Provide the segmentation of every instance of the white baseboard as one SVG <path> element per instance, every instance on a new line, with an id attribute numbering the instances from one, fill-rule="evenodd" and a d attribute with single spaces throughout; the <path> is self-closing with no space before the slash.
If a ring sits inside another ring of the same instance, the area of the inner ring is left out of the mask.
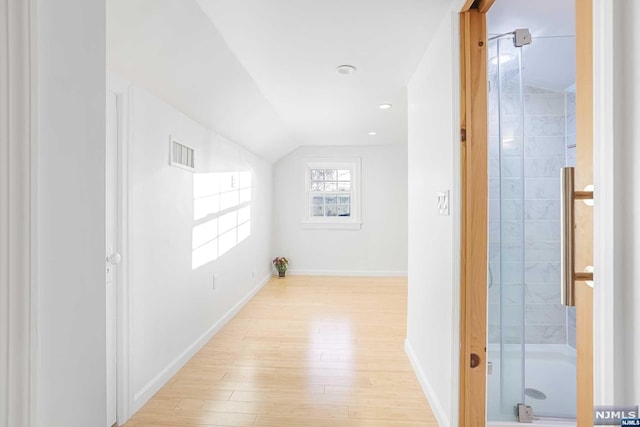
<path id="1" fill-rule="evenodd" d="M 257 293 L 261 289 L 270 281 L 273 275 L 269 274 L 262 279 L 253 289 L 236 304 L 220 319 L 203 334 L 182 353 L 167 366 L 142 388 L 139 392 L 135 393 L 131 407 L 133 407 L 132 416 L 144 406 L 154 394 L 158 392 L 205 344 L 209 342 L 215 334 L 219 332 Z"/>
<path id="2" fill-rule="evenodd" d="M 365 271 L 351 270 L 315 270 L 293 269 L 287 270 L 287 274 L 294 276 L 343 276 L 354 277 L 358 276 L 363 277 L 407 277 L 407 271 L 373 271 L 369 270 Z"/>
<path id="3" fill-rule="evenodd" d="M 429 383 L 413 349 L 411 343 L 405 338 L 405 351 L 414 370 L 423 391 L 428 401 L 440 427 L 450 427 L 449 415 L 444 410 L 435 392 Z"/>

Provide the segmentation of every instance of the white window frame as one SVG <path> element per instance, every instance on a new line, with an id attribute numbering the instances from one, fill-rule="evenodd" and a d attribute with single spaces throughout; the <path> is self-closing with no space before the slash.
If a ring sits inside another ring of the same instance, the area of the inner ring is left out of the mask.
<path id="1" fill-rule="evenodd" d="M 304 212 L 303 218 L 301 222 L 303 228 L 328 229 L 361 229 L 361 158 L 313 158 L 311 159 L 305 159 L 304 170 Z M 338 216 L 334 217 L 314 217 L 311 212 L 312 198 L 314 194 L 311 190 L 311 169 L 347 169 L 351 171 L 351 197 L 350 216 L 346 217 L 342 217 Z"/>

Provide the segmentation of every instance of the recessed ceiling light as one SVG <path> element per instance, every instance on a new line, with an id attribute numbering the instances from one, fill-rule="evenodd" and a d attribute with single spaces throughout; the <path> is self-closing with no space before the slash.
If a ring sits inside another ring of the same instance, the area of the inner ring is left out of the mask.
<path id="1" fill-rule="evenodd" d="M 369 132 L 368 135 L 373 136 L 377 134 L 376 132 Z"/>
<path id="2" fill-rule="evenodd" d="M 336 68 L 336 72 L 339 74 L 343 75 L 347 75 L 352 74 L 357 71 L 356 67 L 351 65 L 341 65 Z"/>
<path id="3" fill-rule="evenodd" d="M 385 110 L 385 109 L 389 109 L 393 106 L 390 104 L 381 104 L 380 103 L 379 108 Z"/>

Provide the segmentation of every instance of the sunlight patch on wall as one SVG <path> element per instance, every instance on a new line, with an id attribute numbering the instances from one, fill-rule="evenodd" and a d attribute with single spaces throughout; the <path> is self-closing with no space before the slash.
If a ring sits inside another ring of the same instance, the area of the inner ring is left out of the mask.
<path id="1" fill-rule="evenodd" d="M 252 176 L 250 171 L 237 171 L 235 172 L 223 172 L 195 174 L 193 183 L 194 193 L 194 222 L 192 241 L 192 268 L 195 269 L 219 258 L 251 235 L 251 193 Z"/>

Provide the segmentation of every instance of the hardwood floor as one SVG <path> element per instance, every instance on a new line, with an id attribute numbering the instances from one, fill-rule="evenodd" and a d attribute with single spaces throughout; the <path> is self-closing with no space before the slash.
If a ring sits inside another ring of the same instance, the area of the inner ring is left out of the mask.
<path id="1" fill-rule="evenodd" d="M 284 279 L 274 278 L 162 389 L 127 423 L 127 427 L 171 426 L 235 426 L 276 427 L 359 426 L 366 427 L 411 426 L 436 427 L 437 423 L 422 392 L 403 349 L 406 319 L 406 280 L 395 278 L 337 278 L 292 276 Z"/>

